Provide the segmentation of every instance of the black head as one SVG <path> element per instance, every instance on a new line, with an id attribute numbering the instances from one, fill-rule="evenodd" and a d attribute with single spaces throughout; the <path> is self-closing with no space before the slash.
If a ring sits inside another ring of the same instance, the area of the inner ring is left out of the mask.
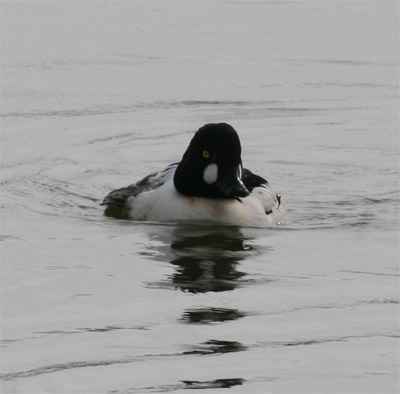
<path id="1" fill-rule="evenodd" d="M 200 197 L 215 198 L 222 198 L 235 199 L 239 197 L 247 197 L 249 193 L 242 181 L 242 173 L 241 146 L 239 138 L 235 130 L 230 125 L 223 123 L 216 124 L 207 124 L 199 129 L 192 139 L 174 175 L 174 183 L 177 190 L 184 195 Z"/>

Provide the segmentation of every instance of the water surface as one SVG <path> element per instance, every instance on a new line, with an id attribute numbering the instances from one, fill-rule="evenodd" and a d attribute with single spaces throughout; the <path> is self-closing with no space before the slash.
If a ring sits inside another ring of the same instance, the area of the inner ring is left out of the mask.
<path id="1" fill-rule="evenodd" d="M 2 2 L 2 200 L 1 285 L 2 393 L 106 393 L 119 394 L 197 390 L 251 393 L 378 393 L 396 393 L 399 389 L 399 330 L 398 59 L 398 2 L 333 2 L 319 2 Z M 242 139 L 244 165 L 267 179 L 285 197 L 290 222 L 285 226 L 263 229 L 140 223 L 106 217 L 99 205 L 104 195 L 180 159 L 194 131 L 208 121 L 232 123 Z"/>

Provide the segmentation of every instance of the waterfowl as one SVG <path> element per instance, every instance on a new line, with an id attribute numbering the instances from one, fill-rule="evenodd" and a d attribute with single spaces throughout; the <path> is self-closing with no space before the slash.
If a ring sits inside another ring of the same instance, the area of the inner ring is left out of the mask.
<path id="1" fill-rule="evenodd" d="M 211 123 L 203 126 L 194 135 L 180 162 L 174 163 L 162 170 L 148 175 L 136 183 L 110 192 L 101 203 L 106 206 L 105 215 L 128 218 L 140 221 L 169 222 L 212 223 L 243 226 L 266 226 L 286 223 L 287 213 L 283 199 L 272 188 L 266 179 L 253 173 L 242 166 L 240 138 L 233 127 L 225 123 Z"/>

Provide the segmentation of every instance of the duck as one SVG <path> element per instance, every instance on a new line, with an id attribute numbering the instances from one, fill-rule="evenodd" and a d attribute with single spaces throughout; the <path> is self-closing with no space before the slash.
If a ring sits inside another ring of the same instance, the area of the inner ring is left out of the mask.
<path id="1" fill-rule="evenodd" d="M 165 169 L 151 173 L 136 183 L 112 191 L 106 195 L 101 205 L 105 206 L 105 215 L 120 218 L 161 223 L 165 222 L 228 225 L 254 227 L 274 226 L 287 223 L 287 212 L 283 198 L 275 192 L 266 179 L 243 167 L 241 156 L 241 144 L 237 131 L 228 123 L 208 123 L 201 127 L 193 136 L 180 162 L 168 165 Z"/>

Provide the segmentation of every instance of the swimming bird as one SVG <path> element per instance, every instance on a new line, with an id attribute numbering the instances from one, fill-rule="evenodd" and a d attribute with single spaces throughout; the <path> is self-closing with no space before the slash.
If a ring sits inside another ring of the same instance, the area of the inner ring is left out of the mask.
<path id="1" fill-rule="evenodd" d="M 272 188 L 266 179 L 253 173 L 242 166 L 240 138 L 234 128 L 226 123 L 211 123 L 203 126 L 194 135 L 180 162 L 174 163 L 162 170 L 151 174 L 134 184 L 112 191 L 104 199 L 101 205 L 106 205 L 105 214 L 109 216 L 128 218 L 139 221 L 168 222 L 181 222 L 246 226 L 267 226 L 285 223 L 287 215 L 283 199 Z"/>

